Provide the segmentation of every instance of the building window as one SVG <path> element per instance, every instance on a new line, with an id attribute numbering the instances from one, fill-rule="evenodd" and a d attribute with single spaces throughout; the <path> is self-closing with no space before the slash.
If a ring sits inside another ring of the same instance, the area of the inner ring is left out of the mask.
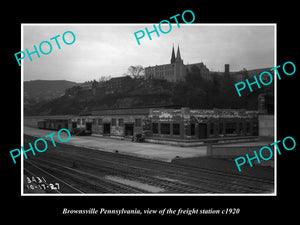
<path id="1" fill-rule="evenodd" d="M 180 135 L 180 124 L 176 123 L 174 124 L 173 125 L 173 135 Z"/>
<path id="2" fill-rule="evenodd" d="M 100 117 L 98 120 L 98 125 L 102 125 L 102 119 Z"/>
<path id="3" fill-rule="evenodd" d="M 84 119 L 82 119 L 82 125 L 84 125 L 86 120 Z"/>
<path id="4" fill-rule="evenodd" d="M 195 136 L 195 124 L 190 124 L 191 130 L 191 136 Z"/>
<path id="5" fill-rule="evenodd" d="M 226 131 L 225 129 L 226 134 L 236 134 L 237 132 L 237 125 L 236 127 L 237 123 L 233 122 L 228 122 L 230 123 L 226 123 Z"/>
<path id="6" fill-rule="evenodd" d="M 219 134 L 223 134 L 223 123 L 219 123 Z"/>
<path id="7" fill-rule="evenodd" d="M 141 127 L 141 119 L 135 119 L 135 126 L 137 127 Z"/>
<path id="8" fill-rule="evenodd" d="M 77 124 L 80 125 L 81 125 L 81 120 L 79 119 L 77 119 Z"/>
<path id="9" fill-rule="evenodd" d="M 258 134 L 258 123 L 257 122 L 253 122 L 253 126 L 252 135 L 257 136 Z"/>
<path id="10" fill-rule="evenodd" d="M 96 119 L 94 118 L 92 122 L 94 126 L 95 124 L 96 126 Z"/>
<path id="11" fill-rule="evenodd" d="M 112 126 L 116 126 L 116 119 L 114 118 L 111 119 L 111 124 Z"/>
<path id="12" fill-rule="evenodd" d="M 214 123 L 210 123 L 210 135 L 214 135 Z"/>
<path id="13" fill-rule="evenodd" d="M 250 134 L 250 122 L 247 122 L 246 125 L 246 133 L 249 134 Z"/>
<path id="14" fill-rule="evenodd" d="M 161 134 L 170 134 L 170 124 L 168 123 L 161 123 Z"/>
<path id="15" fill-rule="evenodd" d="M 154 134 L 158 134 L 158 123 L 152 123 L 152 133 Z"/>
<path id="16" fill-rule="evenodd" d="M 120 118 L 118 121 L 119 126 L 124 126 L 124 119 Z"/>
<path id="17" fill-rule="evenodd" d="M 243 123 L 240 122 L 239 125 L 239 134 L 242 134 L 243 132 Z"/>

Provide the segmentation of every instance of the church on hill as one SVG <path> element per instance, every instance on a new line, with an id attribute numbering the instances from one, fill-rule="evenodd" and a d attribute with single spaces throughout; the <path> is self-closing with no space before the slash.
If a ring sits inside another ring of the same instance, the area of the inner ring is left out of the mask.
<path id="1" fill-rule="evenodd" d="M 161 65 L 151 66 L 145 68 L 145 78 L 148 79 L 161 79 L 166 80 L 172 82 L 184 81 L 187 73 L 192 71 L 194 67 L 195 68 L 199 69 L 200 73 L 200 74 L 203 78 L 207 80 L 211 80 L 212 79 L 210 75 L 209 74 L 209 70 L 202 62 L 198 63 L 191 64 L 185 65 L 181 57 L 179 46 L 178 45 L 176 57 L 175 54 L 174 47 L 173 45 L 171 56 L 170 64 L 165 64 Z"/>

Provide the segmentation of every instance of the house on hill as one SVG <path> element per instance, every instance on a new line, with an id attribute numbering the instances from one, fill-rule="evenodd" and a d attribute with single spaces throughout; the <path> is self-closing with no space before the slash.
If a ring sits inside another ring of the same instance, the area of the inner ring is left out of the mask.
<path id="1" fill-rule="evenodd" d="M 111 93 L 122 92 L 127 90 L 131 87 L 132 79 L 130 76 L 123 76 L 121 77 L 116 77 L 112 78 L 108 81 L 103 84 L 102 88 L 105 88 L 105 92 L 106 94 Z"/>

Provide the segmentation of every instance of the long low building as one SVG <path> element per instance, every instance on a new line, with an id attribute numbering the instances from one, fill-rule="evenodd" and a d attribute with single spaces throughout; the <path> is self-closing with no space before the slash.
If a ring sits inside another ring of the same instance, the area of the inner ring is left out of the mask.
<path id="1" fill-rule="evenodd" d="M 52 129 L 65 127 L 71 130 L 77 128 L 85 129 L 95 135 L 119 137 L 130 137 L 136 134 L 143 134 L 144 137 L 167 139 L 190 140 L 198 140 L 212 138 L 226 138 L 231 137 L 254 136 L 258 136 L 258 111 L 249 111 L 241 109 L 198 109 L 182 108 L 178 109 L 158 108 L 141 108 L 137 109 L 120 109 L 95 111 L 85 116 L 65 116 L 62 118 L 57 117 L 44 119 L 42 125 L 51 122 L 51 125 L 45 126 L 46 129 Z"/>
<path id="2" fill-rule="evenodd" d="M 226 109 L 202 110 L 198 109 L 192 110 L 188 108 L 182 108 L 180 109 L 154 109 L 150 111 L 149 117 L 151 121 L 151 136 L 156 137 L 170 137 L 184 139 L 198 139 L 217 138 L 239 136 L 258 136 L 258 124 L 257 111 L 250 111 Z"/>

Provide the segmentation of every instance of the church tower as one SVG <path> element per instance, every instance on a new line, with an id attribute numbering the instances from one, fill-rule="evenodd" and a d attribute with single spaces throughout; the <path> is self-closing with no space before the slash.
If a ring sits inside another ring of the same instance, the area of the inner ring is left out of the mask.
<path id="1" fill-rule="evenodd" d="M 183 64 L 183 60 L 182 60 L 180 52 L 179 46 L 178 44 L 177 52 L 174 64 L 174 74 L 173 81 L 176 82 L 180 81 L 185 79 L 186 71 L 185 65 Z"/>
<path id="2" fill-rule="evenodd" d="M 175 61 L 178 62 L 182 62 L 183 64 L 183 60 L 181 58 L 180 49 L 179 48 L 179 44 L 178 47 Z"/>
<path id="3" fill-rule="evenodd" d="M 175 63 L 175 57 L 174 44 L 173 45 L 171 59 L 171 64 Z"/>

